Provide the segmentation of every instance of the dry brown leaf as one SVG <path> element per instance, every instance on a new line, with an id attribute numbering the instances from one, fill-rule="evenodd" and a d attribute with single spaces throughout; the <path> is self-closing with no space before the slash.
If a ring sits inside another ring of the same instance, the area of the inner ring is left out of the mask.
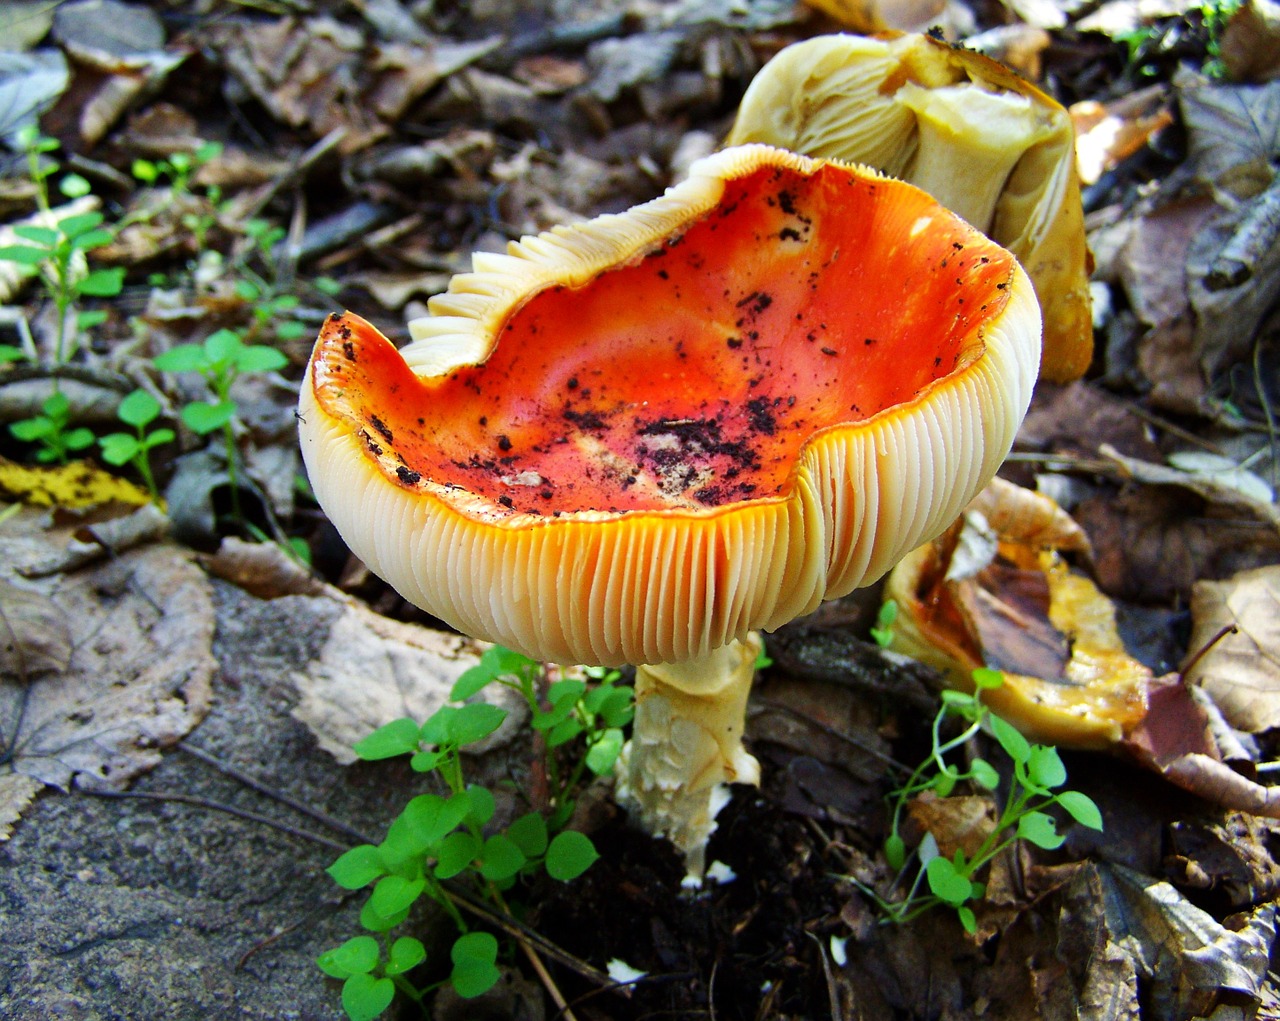
<path id="1" fill-rule="evenodd" d="M 1191 606 L 1193 625 L 1189 651 L 1193 654 L 1209 643 L 1223 627 L 1236 627 L 1236 633 L 1226 635 L 1192 665 L 1186 680 L 1203 687 L 1234 727 L 1254 734 L 1280 725 L 1280 566 L 1272 565 L 1240 573 L 1222 582 L 1202 581 L 1193 586 Z"/>
<path id="2" fill-rule="evenodd" d="M 39 780 L 17 773 L 0 774 L 0 843 L 8 839 L 22 813 L 43 787 Z"/>
<path id="3" fill-rule="evenodd" d="M 975 501 L 997 533 L 988 564 L 974 563 L 957 578 L 953 569 L 956 553 L 976 511 L 971 511 L 939 539 L 908 554 L 888 576 L 883 594 L 899 608 L 890 647 L 942 670 L 953 687 L 972 691 L 972 671 L 985 666 L 1005 673 L 1004 684 L 983 694 L 988 705 L 1033 740 L 1080 748 L 1101 748 L 1114 744 L 1143 720 L 1152 672 L 1127 652 L 1116 628 L 1114 606 L 1089 579 L 1069 568 L 1061 553 L 1089 548 L 1082 532 L 1048 498 L 1037 494 L 1017 495 L 1019 488 L 1003 481 Z"/>
<path id="4" fill-rule="evenodd" d="M 390 125 L 438 82 L 493 50 L 501 40 L 495 38 L 469 42 L 386 43 L 376 49 L 370 61 L 364 32 L 328 17 L 290 18 L 254 24 L 240 23 L 221 25 L 211 34 L 234 76 L 278 119 L 295 127 L 308 127 L 319 137 L 344 128 L 339 148 L 342 153 L 354 153 L 387 134 Z"/>
<path id="5" fill-rule="evenodd" d="M 1091 537 L 1095 553 L 1094 564 L 1099 584 L 1110 594 L 1137 602 L 1167 605 L 1185 600 L 1193 585 L 1202 579 L 1219 579 L 1268 561 L 1280 561 L 1280 536 L 1269 526 L 1215 506 L 1187 490 L 1173 486 L 1133 486 L 1116 494 L 1108 492 L 1080 504 L 1073 513 Z"/>
<path id="6" fill-rule="evenodd" d="M 328 591 L 325 585 L 297 560 L 274 543 L 250 542 L 229 536 L 222 541 L 216 553 L 204 558 L 204 562 L 212 574 L 236 585 L 260 599 L 269 600 L 288 595 L 319 595 Z"/>
<path id="7" fill-rule="evenodd" d="M 70 574 L 25 581 L 22 587 L 45 597 L 60 612 L 69 629 L 69 662 L 66 671 L 34 680 L 5 673 L 0 677 L 0 734 L 13 772 L 65 790 L 78 778 L 92 777 L 92 783 L 118 790 L 160 760 L 160 749 L 181 739 L 207 712 L 216 664 L 211 653 L 215 617 L 208 582 L 186 551 L 171 545 L 154 545 L 125 553 L 103 565 Z M 8 520 L 0 534 L 0 562 L 14 570 L 48 560 L 69 537 L 68 529 L 45 530 L 41 513 L 26 511 Z"/>
<path id="8" fill-rule="evenodd" d="M 1245 0 L 1231 16 L 1221 38 L 1220 51 L 1230 79 L 1237 81 L 1264 82 L 1280 76 L 1280 5 L 1272 0 Z"/>
<path id="9" fill-rule="evenodd" d="M 447 701 L 452 685 L 461 674 L 479 661 L 480 646 L 470 639 L 388 619 L 377 614 L 359 602 L 334 593 L 329 597 L 341 603 L 341 611 L 333 620 L 320 655 L 292 678 L 301 698 L 292 714 L 310 729 L 321 747 L 344 764 L 356 760 L 351 747 L 378 727 L 404 716 L 421 722 Z M 484 694 L 497 699 L 505 690 L 492 685 Z M 498 733 L 508 737 L 513 720 Z"/>
<path id="10" fill-rule="evenodd" d="M 1106 103 L 1089 100 L 1074 104 L 1069 110 L 1076 132 L 1077 167 L 1082 183 L 1093 184 L 1105 173 L 1146 146 L 1155 134 L 1174 121 L 1167 106 L 1165 86 L 1157 85 L 1131 93 L 1119 99 Z"/>
<path id="11" fill-rule="evenodd" d="M 1275 905 L 1268 903 L 1239 918 L 1238 928 L 1228 928 L 1192 904 L 1168 882 L 1158 881 L 1122 866 L 1090 863 L 1081 868 L 1065 895 L 1058 946 L 1065 961 L 1075 974 L 1088 974 L 1098 959 L 1115 962 L 1108 974 L 1096 976 L 1100 984 L 1089 994 L 1089 983 L 1080 990 L 1080 1017 L 1134 1017 L 1131 1005 L 1116 1014 L 1105 1005 L 1136 1004 L 1138 987 L 1142 987 L 1142 1017 L 1183 1018 L 1210 1014 L 1219 1002 L 1239 1003 L 1258 998 L 1266 975 L 1271 941 L 1274 935 Z"/>
<path id="12" fill-rule="evenodd" d="M 909 803 L 907 809 L 909 818 L 920 833 L 927 832 L 934 837 L 943 856 L 953 858 L 957 849 L 962 849 L 969 860 L 974 858 L 995 828 L 996 818 L 995 804 L 991 796 L 958 796 L 939 798 L 927 792 Z"/>
<path id="13" fill-rule="evenodd" d="M 1145 484 L 1163 486 L 1175 486 L 1192 492 L 1226 512 L 1268 525 L 1280 534 L 1280 509 L 1273 503 L 1258 499 L 1256 493 L 1249 488 L 1242 487 L 1240 481 L 1234 474 L 1184 470 L 1151 463 L 1123 456 L 1108 444 L 1103 443 L 1098 450 L 1103 457 L 1116 463 L 1124 476 Z"/>
<path id="14" fill-rule="evenodd" d="M 64 671 L 68 666 L 71 655 L 71 634 L 69 625 L 61 609 L 44 593 L 21 587 L 8 580 L 0 579 L 0 674 L 26 682 L 44 673 Z"/>

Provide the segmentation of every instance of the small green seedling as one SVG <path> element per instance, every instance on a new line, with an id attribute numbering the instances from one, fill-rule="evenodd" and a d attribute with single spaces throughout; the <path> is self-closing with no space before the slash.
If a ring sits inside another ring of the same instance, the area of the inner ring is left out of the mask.
<path id="1" fill-rule="evenodd" d="M 95 438 L 91 430 L 84 427 L 70 428 L 70 404 L 67 395 L 56 389 L 42 404 L 41 415 L 11 423 L 9 428 L 12 435 L 21 441 L 41 444 L 35 455 L 39 462 L 65 464 L 71 454 L 92 446 Z"/>
<path id="2" fill-rule="evenodd" d="M 411 768 L 434 778 L 439 792 L 414 797 L 390 826 L 380 845 L 363 844 L 343 854 L 327 871 L 345 890 L 372 888 L 360 914 L 361 925 L 373 935 L 359 936 L 320 956 L 317 963 L 328 974 L 343 981 L 342 1005 L 351 1021 L 366 1021 L 383 1013 L 398 990 L 419 1004 L 428 992 L 447 981 L 462 998 L 474 998 L 489 990 L 500 977 L 497 961 L 501 948 L 493 934 L 471 930 L 445 885 L 462 882 L 503 912 L 509 911 L 503 894 L 521 878 L 541 871 L 563 883 L 579 877 L 599 856 L 587 835 L 562 828 L 536 811 L 525 812 L 498 832 L 491 825 L 497 803 L 487 788 L 466 781 L 461 750 L 491 735 L 506 718 L 506 711 L 487 702 L 460 702 L 492 681 L 531 691 L 543 673 L 539 664 L 502 648 L 494 648 L 454 685 L 453 699 L 421 724 L 407 717 L 385 725 L 355 746 L 358 756 L 370 762 L 409 754 Z M 546 710 L 536 707 L 535 725 L 557 749 L 575 738 L 586 738 L 593 771 L 616 758 L 610 731 L 630 714 L 629 694 L 606 672 L 593 688 L 580 681 L 564 681 Z M 414 905 L 424 897 L 440 905 L 460 932 L 451 947 L 448 978 L 419 988 L 404 974 L 426 960 L 425 946 L 415 937 L 392 938 L 391 931 L 406 921 Z"/>
<path id="3" fill-rule="evenodd" d="M 104 227 L 104 215 L 96 211 L 64 216 L 52 221 L 52 225 L 21 224 L 13 227 L 13 232 L 23 243 L 0 247 L 0 260 L 38 271 L 49 299 L 56 309 L 55 363 L 62 365 L 74 355 L 74 336 L 68 344 L 66 321 L 75 304 L 83 297 L 113 297 L 122 291 L 125 270 L 119 267 L 82 271 L 77 256 L 109 244 L 114 234 Z M 27 153 L 30 175 L 37 188 L 37 204 L 43 212 L 50 213 L 47 179 L 59 169 L 56 162 L 41 158 L 58 148 L 58 142 L 29 127 L 20 134 L 19 143 Z M 91 186 L 78 174 L 63 175 L 59 185 L 63 195 L 73 198 L 88 194 Z M 75 317 L 77 331 L 89 329 L 105 321 L 106 313 L 99 310 L 82 310 Z M 12 360 L 12 348 L 2 359 Z"/>
<path id="4" fill-rule="evenodd" d="M 234 516 L 241 520 L 238 490 L 238 450 L 235 438 L 234 425 L 238 410 L 230 389 L 243 374 L 280 370 L 289 363 L 284 354 L 270 346 L 245 344 L 240 334 L 230 329 L 220 329 L 200 344 L 181 344 L 156 357 L 153 363 L 162 371 L 199 374 L 206 380 L 214 397 L 214 401 L 194 401 L 181 408 L 180 416 L 184 424 L 194 432 L 202 436 L 221 430 L 223 436 Z"/>
<path id="5" fill-rule="evenodd" d="M 881 648 L 886 648 L 891 645 L 893 638 L 893 627 L 898 617 L 898 606 L 895 600 L 889 599 L 882 604 L 878 612 L 875 624 L 870 630 L 870 635 L 874 642 Z"/>
<path id="6" fill-rule="evenodd" d="M 974 671 L 975 692 L 943 691 L 941 707 L 932 725 L 932 753 L 894 794 L 890 831 L 883 848 L 887 863 L 898 875 L 895 885 L 905 878 L 910 856 L 900 829 L 907 803 L 927 791 L 946 798 L 961 781 L 994 792 L 1001 778 L 994 765 L 976 756 L 964 770 L 945 758 L 974 737 L 985 724 L 1013 763 L 1013 779 L 996 825 L 970 860 L 961 849 L 948 858 L 940 853 L 935 837 L 927 833 L 914 852 L 920 864 L 904 896 L 892 901 L 863 886 L 891 922 L 905 922 L 942 903 L 955 909 L 966 931 L 976 931 L 976 919 L 970 903 L 984 896 L 986 886 L 975 877 L 996 857 L 1020 838 L 1043 849 L 1056 849 L 1064 840 L 1048 810 L 1056 806 L 1082 825 L 1100 831 L 1103 819 L 1095 803 L 1084 793 L 1058 789 L 1066 782 L 1067 772 L 1055 747 L 1032 744 L 1008 722 L 992 713 L 982 701 L 982 693 L 1004 684 L 1001 672 L 983 668 Z M 957 718 L 967 726 L 956 736 L 945 740 L 941 734 L 949 718 Z M 929 888 L 927 894 L 920 889 L 923 882 Z"/>
<path id="7" fill-rule="evenodd" d="M 222 143 L 206 141 L 192 153 L 178 152 L 160 160 L 135 159 L 131 168 L 133 176 L 142 183 L 156 187 L 168 186 L 168 203 L 175 204 L 193 197 L 192 180 L 201 167 L 218 157 L 223 151 Z M 209 204 L 203 211 L 183 213 L 180 223 L 192 232 L 195 251 L 204 251 L 208 234 L 217 221 L 216 208 L 222 200 L 222 190 L 214 184 L 203 189 Z M 187 201 L 188 209 L 197 203 Z"/>
<path id="8" fill-rule="evenodd" d="M 532 725 L 543 737 L 547 751 L 546 766 L 552 810 L 550 821 L 553 829 L 563 825 L 574 811 L 573 793 L 587 769 L 597 777 L 610 774 L 623 745 L 623 727 L 630 723 L 634 712 L 634 693 L 631 687 L 619 684 L 620 672 L 603 668 L 587 668 L 584 672 L 593 685 L 578 679 L 561 679 L 549 685 L 543 697 L 537 690 L 543 667 L 539 663 L 497 645 L 485 651 L 478 665 L 465 672 L 455 684 L 450 697 L 456 700 L 468 699 L 493 682 L 517 691 L 530 707 Z M 563 770 L 556 750 L 580 738 L 586 745 L 586 754 L 578 757 L 567 772 Z"/>
<path id="9" fill-rule="evenodd" d="M 148 432 L 147 427 L 158 418 L 161 409 L 159 402 L 147 391 L 138 389 L 126 396 L 119 405 L 117 415 L 121 422 L 133 428 L 133 433 L 117 432 L 101 437 L 98 441 L 104 462 L 117 467 L 130 463 L 143 479 L 154 503 L 158 505 L 161 501 L 150 464 L 150 453 L 153 448 L 174 441 L 175 433 L 167 427 Z"/>

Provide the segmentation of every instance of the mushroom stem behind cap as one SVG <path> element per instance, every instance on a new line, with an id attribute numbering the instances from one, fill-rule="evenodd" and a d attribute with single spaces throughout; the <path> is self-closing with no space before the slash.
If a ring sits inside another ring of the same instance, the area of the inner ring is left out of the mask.
<path id="1" fill-rule="evenodd" d="M 908 82 L 895 94 L 898 101 L 916 113 L 920 133 L 918 147 L 906 177 L 978 229 L 989 232 L 1002 191 L 1014 167 L 1028 149 L 1052 133 L 1055 125 L 1023 95 L 991 92 L 970 83 L 928 90 Z"/>
<path id="2" fill-rule="evenodd" d="M 715 828 L 714 817 L 725 802 L 723 785 L 730 782 L 759 784 L 759 763 L 741 745 L 746 706 L 756 662 L 763 645 L 758 633 L 750 632 L 745 641 L 734 641 L 698 659 L 672 664 L 638 666 L 636 678 L 636 714 L 633 740 L 625 747 L 617 767 L 617 799 L 647 832 L 668 837 L 684 855 L 689 884 L 699 883 L 704 870 L 706 842 Z"/>

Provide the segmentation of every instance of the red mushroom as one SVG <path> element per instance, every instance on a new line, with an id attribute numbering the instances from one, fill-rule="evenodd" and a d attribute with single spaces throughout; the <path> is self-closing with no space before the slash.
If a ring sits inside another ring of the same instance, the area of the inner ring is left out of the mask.
<path id="1" fill-rule="evenodd" d="M 1009 448 L 1029 400 L 1039 358 L 1040 321 L 1034 293 L 1014 258 L 916 188 L 866 170 L 759 145 L 711 155 L 662 197 L 622 213 L 523 239 L 502 255 L 476 255 L 474 272 L 455 278 L 402 352 L 352 314 L 333 315 L 321 332 L 300 397 L 302 447 L 316 496 L 353 550 L 404 596 L 462 631 L 547 661 L 638 666 L 636 725 L 619 792 L 652 832 L 669 834 L 698 874 L 721 783 L 756 780 L 758 768 L 739 741 L 760 629 L 771 630 L 883 574 L 905 553 L 942 531 L 994 473 Z"/>

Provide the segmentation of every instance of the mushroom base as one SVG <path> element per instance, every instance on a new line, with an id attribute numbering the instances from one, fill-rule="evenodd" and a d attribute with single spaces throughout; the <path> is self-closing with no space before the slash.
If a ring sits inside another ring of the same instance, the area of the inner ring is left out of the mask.
<path id="1" fill-rule="evenodd" d="M 644 829 L 656 836 L 666 836 L 684 855 L 689 883 L 699 884 L 705 867 L 705 844 L 715 828 L 714 818 L 727 799 L 723 786 L 729 782 L 759 784 L 759 763 L 742 745 L 746 705 L 762 641 L 754 631 L 743 641 L 735 641 L 701 658 L 680 663 L 638 666 L 636 673 L 636 710 L 632 738 L 622 751 L 617 768 L 617 800 Z"/>

